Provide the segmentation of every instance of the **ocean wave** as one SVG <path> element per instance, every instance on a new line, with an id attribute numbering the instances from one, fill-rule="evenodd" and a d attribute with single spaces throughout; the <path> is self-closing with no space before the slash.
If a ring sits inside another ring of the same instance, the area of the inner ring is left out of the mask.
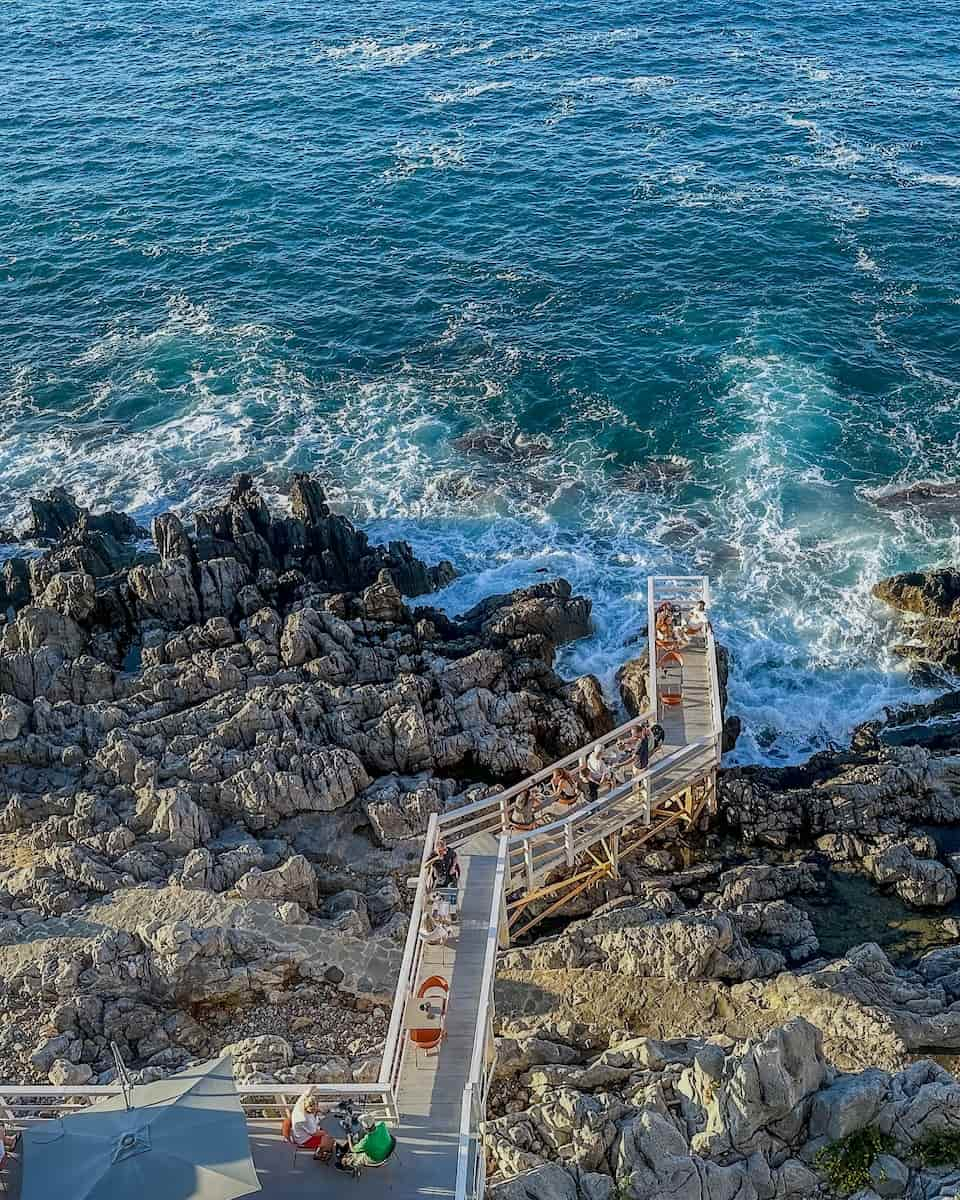
<path id="1" fill-rule="evenodd" d="M 884 571 L 889 540 L 910 533 L 885 516 L 887 533 L 855 528 L 855 497 L 838 497 L 837 481 L 823 474 L 842 401 L 826 376 L 748 337 L 723 359 L 716 419 L 723 423 L 735 412 L 739 428 L 724 450 L 684 463 L 676 485 L 637 488 L 613 471 L 603 435 L 624 416 L 600 397 L 583 395 L 574 404 L 579 433 L 531 443 L 518 424 L 478 433 L 479 397 L 494 394 L 502 407 L 509 400 L 502 378 L 474 371 L 428 373 L 408 368 L 380 378 L 312 382 L 290 357 L 286 334 L 257 325 L 221 325 L 214 310 L 172 297 L 164 330 L 114 332 L 97 363 L 109 363 L 118 389 L 131 377 L 164 379 L 133 425 L 119 425 L 86 446 L 75 428 L 63 428 L 26 449 L 9 425 L 0 440 L 0 470 L 21 499 L 50 478 L 63 481 L 85 502 L 129 507 L 143 520 L 166 506 L 195 508 L 222 491 L 234 470 L 254 468 L 269 486 L 280 487 L 291 469 L 315 469 L 333 501 L 381 537 L 406 537 L 425 558 L 453 558 L 463 574 L 436 602 L 454 613 L 486 595 L 559 573 L 594 600 L 595 636 L 564 649 L 559 666 L 565 673 L 596 673 L 612 702 L 617 699 L 614 676 L 644 624 L 643 576 L 652 571 L 705 570 L 716 580 L 718 631 L 735 652 L 730 696 L 748 729 L 734 760 L 792 762 L 844 736 L 852 724 L 917 691 L 885 651 L 890 637 L 869 588 Z M 172 381 L 164 372 L 172 350 L 183 355 L 183 367 Z M 795 489 L 833 498 L 796 505 Z M 28 404 L 32 380 L 21 378 L 21 403 Z"/>
<path id="2" fill-rule="evenodd" d="M 419 139 L 407 142 L 398 142 L 394 152 L 394 164 L 381 174 L 382 181 L 389 184 L 398 182 L 424 171 L 444 171 L 463 168 L 467 163 L 467 156 L 463 142 L 449 143 L 436 142 L 425 139 Z"/>
<path id="3" fill-rule="evenodd" d="M 474 43 L 459 43 L 451 48 L 449 52 L 450 57 L 460 57 L 467 54 L 483 52 L 489 49 L 494 45 L 494 38 L 487 38 Z"/>
<path id="4" fill-rule="evenodd" d="M 381 42 L 372 38 L 364 38 L 353 41 L 346 45 L 325 47 L 322 52 L 323 56 L 343 67 L 362 70 L 402 66 L 438 48 L 437 43 L 428 40 L 390 44 Z"/>
<path id="5" fill-rule="evenodd" d="M 427 99 L 436 104 L 450 104 L 477 98 L 488 93 L 511 89 L 515 85 L 510 81 L 489 81 L 484 83 L 470 84 L 446 91 L 440 92 L 431 92 L 427 94 Z"/>

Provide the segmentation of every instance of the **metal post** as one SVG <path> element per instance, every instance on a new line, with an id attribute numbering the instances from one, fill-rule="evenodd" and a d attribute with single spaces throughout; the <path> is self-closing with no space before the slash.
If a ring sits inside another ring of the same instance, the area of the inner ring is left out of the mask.
<path id="1" fill-rule="evenodd" d="M 532 840 L 527 838 L 524 843 L 524 857 L 526 872 L 528 891 L 532 892 L 535 885 L 534 878 Z"/>
<path id="2" fill-rule="evenodd" d="M 566 825 L 564 834 L 565 840 L 566 863 L 568 868 L 573 868 L 575 860 L 573 825 L 574 823 L 570 822 Z"/>
<path id="3" fill-rule="evenodd" d="M 644 825 L 649 826 L 651 822 L 652 792 L 652 788 L 650 776 L 648 775 L 642 781 L 644 809 Z"/>
<path id="4" fill-rule="evenodd" d="M 620 836 L 619 832 L 614 832 L 610 838 L 610 844 L 609 851 L 612 870 L 612 877 L 616 880 L 620 879 L 619 864 Z"/>

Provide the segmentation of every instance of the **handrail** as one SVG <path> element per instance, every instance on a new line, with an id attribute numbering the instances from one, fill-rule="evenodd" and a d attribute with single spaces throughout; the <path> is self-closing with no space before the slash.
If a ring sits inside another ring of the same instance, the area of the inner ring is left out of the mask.
<path id="1" fill-rule="evenodd" d="M 710 673 L 711 683 L 711 703 L 717 748 L 716 758 L 719 766 L 723 752 L 722 738 L 723 730 L 722 709 L 719 685 L 719 666 L 717 657 L 715 636 L 712 629 L 708 626 L 706 634 L 706 640 L 707 652 L 715 666 Z"/>
<path id="2" fill-rule="evenodd" d="M 384 1116 L 387 1121 L 396 1121 L 396 1103 L 392 1087 L 379 1083 L 352 1083 L 295 1084 L 236 1084 L 236 1090 L 242 1107 L 249 1109 L 278 1109 L 290 1107 L 302 1094 L 309 1093 L 332 1103 L 338 1099 L 360 1100 L 362 1109 Z M 124 1094 L 120 1084 L 63 1086 L 41 1085 L 10 1085 L 0 1082 L 0 1113 L 14 1117 L 19 1122 L 48 1119 L 61 1113 L 79 1111 L 100 1100 Z M 133 1084 L 134 1099 L 137 1085 Z"/>
<path id="3" fill-rule="evenodd" d="M 427 890 L 427 861 L 433 853 L 438 829 L 438 814 L 432 813 L 428 821 L 416 891 L 387 1033 L 378 1081 L 383 1086 L 388 1086 L 395 1095 L 397 1089 L 405 1045 L 403 1041 L 403 1018 L 410 992 L 416 984 L 416 977 L 422 952 L 420 930 Z"/>
<path id="4" fill-rule="evenodd" d="M 648 579 L 648 616 L 647 620 L 648 630 L 648 694 L 651 706 L 654 712 L 659 716 L 656 643 L 656 609 L 655 580 L 651 575 Z"/>
<path id="5" fill-rule="evenodd" d="M 486 1100 L 485 1069 L 487 1042 L 492 1033 L 490 1026 L 493 1012 L 493 991 L 496 972 L 496 960 L 502 917 L 502 908 L 509 851 L 510 837 L 500 836 L 493 888 L 493 895 L 487 931 L 477 1017 L 470 1068 L 461 1111 L 461 1124 L 459 1137 L 455 1197 L 465 1200 L 469 1183 L 470 1147 L 473 1136 L 473 1105 L 477 1098 L 478 1089 L 480 1112 L 485 1111 Z M 476 1154 L 483 1155 L 482 1147 L 478 1145 Z"/>
<path id="6" fill-rule="evenodd" d="M 595 748 L 604 746 L 622 737 L 633 728 L 654 717 L 656 711 L 649 706 L 634 717 L 618 726 L 609 732 L 594 739 L 567 755 L 549 764 L 511 787 L 465 805 L 448 810 L 439 816 L 439 824 L 443 826 L 460 823 L 463 818 L 498 808 L 503 809 L 507 802 L 528 789 L 549 779 L 553 772 L 584 760 Z"/>
<path id="7" fill-rule="evenodd" d="M 576 825 L 587 817 L 603 810 L 625 795 L 640 782 L 646 779 L 653 779 L 684 759 L 709 746 L 714 741 L 713 736 L 688 743 L 626 781 L 589 805 L 579 808 L 549 824 L 526 831 L 517 831 L 508 837 L 511 845 L 531 840 L 548 833 L 558 832 L 570 824 Z"/>

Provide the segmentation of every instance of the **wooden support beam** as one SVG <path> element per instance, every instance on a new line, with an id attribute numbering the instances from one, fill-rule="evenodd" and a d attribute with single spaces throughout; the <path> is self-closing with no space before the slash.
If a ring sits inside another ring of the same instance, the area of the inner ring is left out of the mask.
<path id="1" fill-rule="evenodd" d="M 523 908 L 530 902 L 553 894 L 564 887 L 595 873 L 596 868 L 590 868 L 575 875 L 539 888 L 517 900 L 511 902 L 507 905 L 508 913 Z M 597 867 L 601 869 L 605 868 L 606 864 L 598 863 Z"/>
<path id="2" fill-rule="evenodd" d="M 608 865 L 595 871 L 590 878 L 580 884 L 570 892 L 562 896 L 542 913 L 538 914 L 516 932 L 514 936 L 519 937 L 563 907 L 564 904 L 573 899 L 594 884 L 600 881 L 609 871 Z"/>

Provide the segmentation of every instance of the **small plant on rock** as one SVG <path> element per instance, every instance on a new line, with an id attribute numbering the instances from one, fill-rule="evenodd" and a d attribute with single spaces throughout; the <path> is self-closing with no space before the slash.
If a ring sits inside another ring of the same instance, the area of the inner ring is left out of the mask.
<path id="1" fill-rule="evenodd" d="M 875 1127 L 867 1127 L 853 1132 L 823 1148 L 817 1155 L 815 1163 L 836 1193 L 845 1197 L 870 1185 L 869 1170 L 878 1155 L 892 1152 L 895 1147 L 895 1140 Z"/>
<path id="2" fill-rule="evenodd" d="M 928 1134 L 914 1142 L 911 1148 L 911 1156 L 921 1167 L 940 1167 L 960 1164 L 960 1131 L 952 1130 L 942 1130 Z"/>

